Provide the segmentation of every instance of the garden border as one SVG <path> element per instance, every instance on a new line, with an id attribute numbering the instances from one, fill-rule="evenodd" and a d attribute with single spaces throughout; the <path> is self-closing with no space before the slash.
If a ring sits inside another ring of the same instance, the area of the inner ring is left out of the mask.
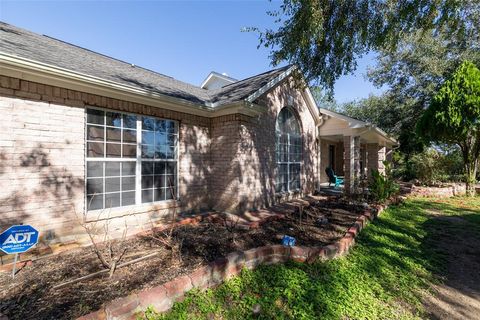
<path id="1" fill-rule="evenodd" d="M 253 269 L 261 264 L 270 264 L 283 263 L 289 260 L 311 263 L 316 260 L 328 260 L 345 255 L 354 244 L 356 238 L 360 232 L 369 222 L 374 220 L 389 205 L 378 205 L 370 209 L 365 210 L 348 230 L 342 238 L 331 244 L 320 247 L 307 247 L 303 246 L 285 247 L 281 245 L 269 245 L 242 251 L 233 252 L 206 265 L 197 269 L 190 274 L 178 277 L 162 285 L 140 291 L 107 303 L 99 310 L 80 317 L 76 320 L 114 320 L 135 319 L 151 305 L 157 312 L 166 312 L 172 307 L 174 302 L 182 300 L 186 292 L 194 288 L 205 289 L 216 286 L 228 279 L 239 274 L 243 268 Z M 398 197 L 389 203 L 397 203 L 403 201 L 402 197 Z"/>

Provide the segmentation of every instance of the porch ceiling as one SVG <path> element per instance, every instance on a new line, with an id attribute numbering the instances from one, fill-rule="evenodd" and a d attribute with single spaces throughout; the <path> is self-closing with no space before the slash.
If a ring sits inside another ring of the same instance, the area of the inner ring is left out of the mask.
<path id="1" fill-rule="evenodd" d="M 323 139 L 334 141 L 343 141 L 343 136 L 360 136 L 361 143 L 377 143 L 382 146 L 391 147 L 398 145 L 397 141 L 385 133 L 385 132 L 371 124 L 342 115 L 325 109 L 321 109 L 323 122 L 319 128 L 319 136 Z"/>

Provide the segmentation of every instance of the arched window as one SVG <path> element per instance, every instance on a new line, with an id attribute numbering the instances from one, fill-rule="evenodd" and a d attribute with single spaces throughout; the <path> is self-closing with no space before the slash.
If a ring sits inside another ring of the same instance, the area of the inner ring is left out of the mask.
<path id="1" fill-rule="evenodd" d="M 278 169 L 276 180 L 276 192 L 283 192 L 299 190 L 301 186 L 300 175 L 301 171 L 302 151 L 302 138 L 300 124 L 290 107 L 285 107 L 280 112 L 277 118 L 276 127 L 276 135 L 277 139 L 276 148 L 276 153 Z"/>

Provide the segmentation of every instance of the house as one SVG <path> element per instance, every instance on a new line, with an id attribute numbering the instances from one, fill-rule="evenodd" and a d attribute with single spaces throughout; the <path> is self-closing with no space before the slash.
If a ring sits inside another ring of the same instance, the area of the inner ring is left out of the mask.
<path id="1" fill-rule="evenodd" d="M 185 83 L 168 76 L 43 35 L 36 34 L 5 23 L 0 23 L 0 110 L 2 117 L 0 132 L 0 229 L 19 223 L 31 224 L 38 228 L 45 243 L 62 243 L 79 240 L 83 232 L 78 223 L 79 218 L 89 221 L 116 221 L 122 216 L 132 228 L 139 230 L 161 220 L 176 207 L 178 211 L 196 213 L 205 210 L 241 213 L 265 207 L 284 200 L 314 193 L 328 180 L 324 170 L 328 165 L 345 178 L 345 192 L 353 192 L 355 179 L 373 169 L 381 169 L 387 148 L 391 149 L 396 142 L 374 126 L 336 113 L 318 108 L 308 88 L 296 85 L 292 77 L 295 67 L 287 66 L 240 80 L 213 71 L 199 87 Z"/>

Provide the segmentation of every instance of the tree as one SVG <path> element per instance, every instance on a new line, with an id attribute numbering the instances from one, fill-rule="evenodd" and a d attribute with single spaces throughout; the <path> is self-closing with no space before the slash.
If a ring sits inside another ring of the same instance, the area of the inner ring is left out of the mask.
<path id="1" fill-rule="evenodd" d="M 455 71 L 450 79 L 445 82 L 438 92 L 434 96 L 430 105 L 418 122 L 417 129 L 421 136 L 425 137 L 428 141 L 458 145 L 461 149 L 466 175 L 467 195 L 473 196 L 475 192 L 476 171 L 477 172 L 480 153 L 480 71 L 472 62 L 466 61 Z"/>
<path id="2" fill-rule="evenodd" d="M 315 81 L 328 90 L 332 91 L 335 82 L 341 75 L 353 72 L 356 68 L 356 58 L 372 50 L 394 50 L 402 36 L 417 30 L 435 30 L 447 26 L 453 35 L 462 38 L 476 28 L 469 17 L 478 10 L 478 0 L 412 0 L 408 1 L 388 0 L 284 0 L 279 10 L 270 13 L 279 25 L 278 29 L 261 31 L 257 28 L 249 29 L 259 31 L 260 44 L 271 49 L 272 64 L 276 65 L 283 61 L 296 64 L 308 81 Z"/>

